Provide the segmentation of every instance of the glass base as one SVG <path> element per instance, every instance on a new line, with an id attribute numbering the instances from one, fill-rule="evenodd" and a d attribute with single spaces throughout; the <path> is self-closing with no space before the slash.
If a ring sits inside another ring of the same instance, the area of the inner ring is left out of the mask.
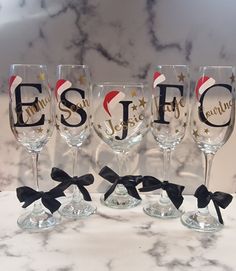
<path id="1" fill-rule="evenodd" d="M 100 199 L 102 204 L 108 207 L 118 209 L 125 209 L 132 208 L 140 204 L 141 202 L 142 201 L 137 199 L 133 197 L 132 197 L 128 194 L 120 194 L 112 193 L 105 201 L 103 195 Z"/>
<path id="2" fill-rule="evenodd" d="M 223 225 L 219 223 L 217 219 L 210 214 L 209 212 L 203 213 L 202 213 L 198 211 L 193 211 L 195 212 L 188 212 L 182 215 L 181 220 L 184 226 L 189 227 L 187 228 L 193 229 L 197 231 L 204 232 L 215 232 L 220 230 L 223 226 Z"/>
<path id="3" fill-rule="evenodd" d="M 43 211 L 40 213 L 35 213 L 31 211 L 32 212 L 28 212 L 22 215 L 18 218 L 17 223 L 18 225 L 21 229 L 35 232 L 45 230 L 50 229 L 59 224 L 60 220 L 60 216 L 58 216 L 55 212 L 53 216 L 51 213 L 44 211 Z"/>
<path id="4" fill-rule="evenodd" d="M 89 203 L 83 200 L 77 201 L 79 202 L 75 201 L 72 200 L 72 201 L 66 204 L 62 205 L 59 211 L 60 214 L 65 217 L 74 219 L 78 219 L 90 216 L 96 212 L 96 207 Z"/>
<path id="5" fill-rule="evenodd" d="M 170 200 L 169 202 L 165 203 L 157 202 L 153 203 L 149 203 L 145 205 L 143 209 L 146 214 L 150 216 L 164 219 L 168 219 L 177 218 L 181 216 L 183 212 L 180 210 L 176 209 L 176 208 Z"/>

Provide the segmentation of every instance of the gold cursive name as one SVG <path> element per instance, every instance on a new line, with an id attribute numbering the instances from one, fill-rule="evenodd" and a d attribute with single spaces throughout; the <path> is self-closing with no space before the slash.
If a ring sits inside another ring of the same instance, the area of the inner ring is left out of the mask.
<path id="1" fill-rule="evenodd" d="M 82 109 L 90 106 L 89 100 L 87 99 L 83 99 L 76 104 L 72 104 L 69 108 L 64 106 L 63 102 L 61 101 L 60 101 L 58 106 L 61 111 L 64 112 L 68 114 L 66 117 L 64 115 L 64 119 L 66 120 L 70 118 L 72 113 L 72 112 L 76 112 L 78 108 L 82 108 Z"/>
<path id="2" fill-rule="evenodd" d="M 33 116 L 36 113 L 44 109 L 51 100 L 51 98 L 50 97 L 46 97 L 38 101 L 35 105 L 27 107 L 25 110 L 25 111 L 27 114 L 29 118 Z"/>
<path id="3" fill-rule="evenodd" d="M 115 132 L 120 131 L 123 129 L 126 130 L 130 127 L 134 127 L 136 126 L 138 122 L 142 121 L 144 119 L 144 115 L 142 114 L 141 114 L 137 117 L 134 115 L 133 117 L 129 118 L 127 122 L 121 121 L 121 122 L 117 124 L 113 124 L 112 119 L 106 120 L 106 125 L 107 129 L 105 131 L 106 134 L 110 136 L 114 134 Z"/>
<path id="4" fill-rule="evenodd" d="M 38 112 L 44 109 L 51 100 L 50 96 L 49 96 L 39 100 L 38 101 L 38 102 L 31 106 L 29 106 L 25 109 L 18 113 L 20 113 L 24 114 L 26 118 L 25 122 L 22 124 L 27 124 L 28 123 L 30 118 L 36 114 Z M 22 104 L 18 104 L 17 103 L 16 108 L 22 108 Z M 19 115 L 17 114 L 18 123 L 21 123 L 19 119 Z"/>
<path id="5" fill-rule="evenodd" d="M 224 102 L 218 101 L 218 105 L 213 108 L 210 110 L 206 111 L 205 115 L 207 119 L 212 116 L 215 115 L 219 115 L 217 114 L 221 115 L 223 114 L 232 107 L 232 105 L 233 101 L 231 100 L 228 102 Z"/>
<path id="6" fill-rule="evenodd" d="M 178 102 L 177 99 L 175 99 L 169 104 L 165 104 L 163 107 L 163 111 L 166 112 L 174 112 L 174 115 L 176 119 L 179 119 L 180 117 L 181 107 L 183 108 L 185 107 L 185 103 L 184 98 L 180 98 Z M 158 113 L 161 106 L 158 105 L 158 97 L 154 97 L 154 104 L 156 111 L 156 113 Z"/>

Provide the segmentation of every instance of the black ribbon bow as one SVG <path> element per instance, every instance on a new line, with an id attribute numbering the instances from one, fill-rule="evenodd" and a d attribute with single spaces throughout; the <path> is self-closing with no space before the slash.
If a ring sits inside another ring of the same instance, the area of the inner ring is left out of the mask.
<path id="1" fill-rule="evenodd" d="M 152 176 L 144 176 L 143 175 L 142 180 L 143 187 L 139 189 L 139 191 L 144 192 L 148 192 L 156 190 L 161 188 L 167 192 L 167 194 L 171 201 L 178 210 L 181 205 L 182 204 L 184 197 L 183 199 L 182 193 L 185 187 L 183 186 L 171 183 L 167 182 L 169 181 L 164 181 L 162 182 L 156 178 Z"/>
<path id="2" fill-rule="evenodd" d="M 84 200 L 88 201 L 92 201 L 92 200 L 89 193 L 85 187 L 83 186 L 88 186 L 92 184 L 94 181 L 94 176 L 91 174 L 86 174 L 79 177 L 77 176 L 72 177 L 70 176 L 64 171 L 58 168 L 54 167 L 53 167 L 51 171 L 51 178 L 54 180 L 58 182 L 60 182 L 62 183 L 58 185 L 63 191 L 72 185 L 76 185 L 82 194 L 84 199 Z"/>
<path id="3" fill-rule="evenodd" d="M 208 190 L 205 185 L 200 185 L 195 192 L 194 196 L 197 198 L 198 202 L 198 208 L 205 208 L 209 203 L 212 199 L 218 218 L 218 219 L 221 224 L 224 224 L 220 209 L 220 207 L 224 209 L 230 204 L 233 198 L 232 195 L 222 192 L 217 191 L 213 193 L 209 191 Z"/>
<path id="4" fill-rule="evenodd" d="M 140 183 L 139 180 L 141 177 L 141 175 L 135 175 L 137 176 L 132 175 L 120 176 L 116 173 L 110 168 L 106 166 L 104 167 L 103 167 L 99 173 L 99 175 L 111 183 L 112 183 L 112 185 L 104 195 L 104 200 L 106 200 L 114 191 L 117 185 L 117 184 L 121 184 L 125 186 L 129 195 L 139 200 L 141 200 L 141 197 L 140 197 L 136 188 L 136 186 Z"/>
<path id="5" fill-rule="evenodd" d="M 63 190 L 58 187 L 58 186 L 54 188 L 47 192 L 39 191 L 39 192 L 29 187 L 25 186 L 21 187 L 16 188 L 17 197 L 20 202 L 24 202 L 23 206 L 21 207 L 25 208 L 37 200 L 41 198 L 42 204 L 53 213 L 57 210 L 58 210 L 61 205 L 61 204 L 56 198 L 63 196 L 65 196 Z"/>

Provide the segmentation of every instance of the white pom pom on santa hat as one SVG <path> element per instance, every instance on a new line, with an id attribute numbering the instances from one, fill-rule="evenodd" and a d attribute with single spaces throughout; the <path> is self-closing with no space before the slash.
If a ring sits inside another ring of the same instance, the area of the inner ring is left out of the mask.
<path id="1" fill-rule="evenodd" d="M 165 81 L 166 78 L 165 78 L 164 74 L 158 73 L 160 72 L 155 72 L 153 78 L 153 88 L 154 88 L 159 84 Z"/>
<path id="2" fill-rule="evenodd" d="M 111 116 L 111 115 L 110 111 L 115 108 L 115 107 L 119 102 L 120 101 L 125 97 L 125 94 L 123 92 L 115 90 L 112 90 L 108 93 L 107 93 L 105 97 L 103 102 L 103 106 L 106 112 Z"/>
<path id="3" fill-rule="evenodd" d="M 200 78 L 197 83 L 195 91 L 196 93 L 197 99 L 199 99 L 199 96 L 203 94 L 207 89 L 215 84 L 215 79 L 212 78 L 207 76 L 204 76 Z"/>
<path id="4" fill-rule="evenodd" d="M 9 82 L 9 90 L 11 94 L 13 93 L 18 85 L 21 84 L 22 80 L 22 79 L 21 77 L 17 75 L 14 75 L 10 77 Z"/>
<path id="5" fill-rule="evenodd" d="M 70 81 L 62 79 L 61 79 L 57 81 L 55 91 L 56 98 L 58 99 L 58 98 L 64 91 L 72 86 L 72 83 Z"/>

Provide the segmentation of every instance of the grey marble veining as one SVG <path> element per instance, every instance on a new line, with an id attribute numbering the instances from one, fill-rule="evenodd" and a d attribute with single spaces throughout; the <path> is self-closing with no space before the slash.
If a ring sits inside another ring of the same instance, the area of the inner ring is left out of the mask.
<path id="1" fill-rule="evenodd" d="M 7 85 L 9 65 L 13 63 L 42 63 L 47 64 L 49 73 L 50 83 L 53 87 L 56 80 L 56 64 L 89 64 L 93 81 L 146 81 L 151 84 L 152 72 L 156 64 L 188 64 L 191 69 L 192 84 L 194 83 L 198 66 L 203 64 L 216 65 L 236 65 L 235 39 L 235 1 L 229 0 L 223 2 L 218 0 L 199 1 L 179 0 L 181 1 L 145 0 L 116 1 L 112 0 L 59 0 L 55 1 L 43 0 L 30 0 L 6 1 L 0 0 L 0 33 L 1 37 L 0 50 L 0 79 L 1 93 L 0 106 L 1 122 L 0 149 L 1 153 L 0 164 L 0 190 L 13 190 L 16 186 L 24 184 L 32 185 L 32 181 L 30 158 L 20 146 L 15 142 L 8 123 L 8 104 Z M 193 193 L 194 189 L 203 181 L 204 165 L 201 153 L 196 147 L 188 134 L 183 142 L 178 146 L 173 154 L 171 173 L 173 181 L 186 185 L 185 193 Z M 90 142 L 81 148 L 78 170 L 81 174 L 90 171 L 95 174 L 96 178 L 95 184 L 89 189 L 93 191 L 104 191 L 108 184 L 101 180 L 97 174 L 100 168 L 107 163 L 114 167 L 116 166 L 111 150 L 106 146 L 92 133 Z M 211 189 L 232 192 L 236 192 L 236 173 L 234 163 L 234 149 L 236 142 L 235 131 L 231 138 L 217 154 L 212 168 Z M 59 166 L 71 173 L 71 153 L 66 145 L 55 131 L 53 137 L 40 155 L 39 176 L 42 188 L 52 187 L 53 183 L 50 179 L 50 171 L 52 166 Z M 130 152 L 130 172 L 153 175 L 162 178 L 162 154 L 149 133 L 148 138 Z"/>
<path id="2" fill-rule="evenodd" d="M 236 243 L 235 236 L 236 219 L 234 211 L 236 203 L 235 198 L 229 207 L 222 211 L 225 224 L 224 228 L 219 232 L 212 234 L 194 232 L 186 228 L 180 223 L 179 219 L 163 220 L 152 218 L 143 213 L 142 206 L 148 200 L 155 200 L 156 195 L 142 196 L 144 202 L 140 206 L 127 210 L 119 210 L 111 209 L 101 205 L 99 201 L 100 194 L 92 194 L 92 198 L 98 209 L 97 213 L 86 219 L 68 221 L 63 219 L 60 225 L 52 230 L 39 233 L 29 233 L 21 231 L 16 224 L 16 220 L 22 211 L 14 192 L 4 191 L 0 193 L 0 213 L 4 220 L 0 225 L 0 260 L 2 269 L 12 271 L 18 270 L 45 271 L 57 271 L 66 270 L 71 271 L 84 269 L 88 271 L 101 270 L 119 271 L 124 270 L 148 271 L 161 270 L 166 271 L 170 270 L 181 271 L 198 270 L 209 271 L 232 271 L 236 269 L 235 256 Z M 196 199 L 191 196 L 185 196 L 183 206 L 186 211 L 196 209 Z M 214 213 L 213 206 L 210 204 L 210 210 Z"/>

